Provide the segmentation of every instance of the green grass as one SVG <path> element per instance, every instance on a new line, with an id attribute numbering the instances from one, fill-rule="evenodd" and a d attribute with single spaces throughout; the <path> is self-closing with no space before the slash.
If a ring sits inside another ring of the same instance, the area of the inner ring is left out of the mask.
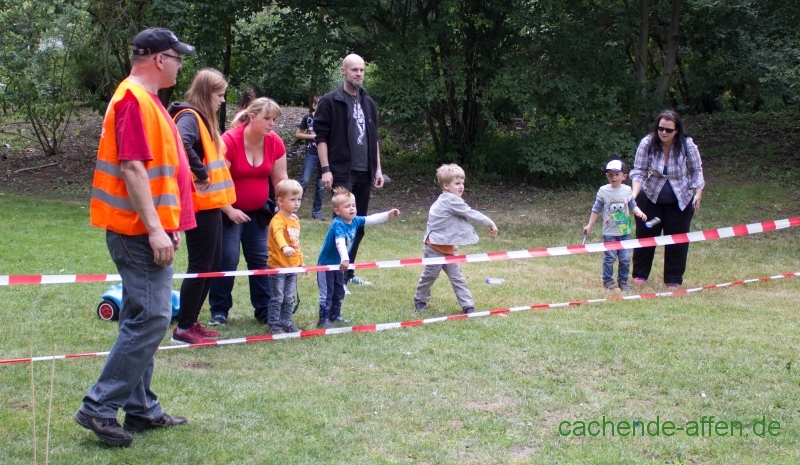
<path id="1" fill-rule="evenodd" d="M 168 412 L 188 416 L 188 426 L 140 435 L 129 449 L 106 448 L 72 419 L 87 388 L 94 382 L 105 360 L 101 357 L 56 361 L 49 460 L 53 463 L 364 463 L 488 464 L 537 463 L 795 463 L 800 461 L 800 360 L 799 278 L 706 291 L 686 296 L 609 303 L 524 312 L 372 333 L 159 352 L 153 385 Z M 85 204 L 4 196 L 0 197 L 0 274 L 115 273 L 100 231 L 90 228 Z M 0 359 L 108 350 L 116 337 L 116 325 L 99 321 L 94 312 L 106 283 L 0 287 L 0 317 L 3 323 Z M 601 255 L 584 255 L 462 265 L 480 310 L 609 296 L 600 284 Z M 691 245 L 686 287 L 799 271 L 800 235 L 793 229 Z M 480 244 L 461 248 L 463 253 L 537 248 L 578 243 L 595 193 L 549 193 L 525 208 L 501 204 L 492 216 L 502 231 L 495 242 L 482 231 Z M 746 433 L 758 417 L 780 422 L 780 437 L 746 437 L 560 437 L 558 431 L 561 421 L 621 420 L 697 422 L 703 415 L 744 422 Z M 693 229 L 705 229 L 800 215 L 797 196 L 769 184 L 715 185 L 707 190 Z M 412 297 L 419 267 L 360 271 L 374 286 L 352 286 L 342 313 L 359 324 L 414 320 Z M 0 365 L 0 422 L 3 426 L 2 464 L 31 463 L 33 450 L 29 364 Z M 420 257 L 425 215 L 408 214 L 367 231 L 359 261 Z M 245 279 L 239 278 L 234 291 L 235 306 L 223 335 L 224 339 L 265 333 L 265 327 L 253 321 Z M 43 463 L 51 362 L 34 363 L 38 460 Z M 306 330 L 316 323 L 316 290 L 313 275 L 300 278 L 301 309 L 296 316 L 297 325 Z M 439 278 L 426 317 L 458 313 L 459 309 L 446 279 Z M 308 262 L 313 264 L 327 224 L 303 219 L 302 245 Z M 639 290 L 659 293 L 663 254 L 658 252 L 651 281 Z M 483 282 L 487 276 L 505 278 L 506 284 L 491 287 Z M 176 261 L 176 273 L 186 270 L 185 249 Z M 304 205 L 300 218 L 309 218 L 308 205 Z"/>

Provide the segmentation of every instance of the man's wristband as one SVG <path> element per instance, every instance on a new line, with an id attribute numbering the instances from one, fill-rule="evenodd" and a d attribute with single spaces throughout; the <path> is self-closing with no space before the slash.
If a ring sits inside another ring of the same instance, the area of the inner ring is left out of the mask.
<path id="1" fill-rule="evenodd" d="M 321 172 L 322 174 L 329 173 L 331 172 L 330 167 L 331 166 L 322 166 L 321 168 Z"/>

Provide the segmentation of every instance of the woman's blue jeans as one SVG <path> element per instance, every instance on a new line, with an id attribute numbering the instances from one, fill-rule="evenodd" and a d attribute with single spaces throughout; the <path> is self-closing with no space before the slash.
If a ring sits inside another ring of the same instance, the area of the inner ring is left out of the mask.
<path id="1" fill-rule="evenodd" d="M 238 266 L 240 255 L 239 251 L 240 245 L 247 265 L 247 270 L 267 269 L 267 226 L 261 227 L 254 212 L 246 212 L 251 219 L 248 223 L 236 224 L 223 217 L 222 238 L 222 257 L 220 271 L 235 271 Z M 224 277 L 214 279 L 209 294 L 209 303 L 211 316 L 222 315 L 227 319 L 228 313 L 233 306 L 232 293 L 235 277 Z M 248 276 L 251 302 L 254 309 L 254 317 L 259 320 L 266 321 L 270 298 L 270 292 L 269 279 L 267 275 L 254 276 Z"/>

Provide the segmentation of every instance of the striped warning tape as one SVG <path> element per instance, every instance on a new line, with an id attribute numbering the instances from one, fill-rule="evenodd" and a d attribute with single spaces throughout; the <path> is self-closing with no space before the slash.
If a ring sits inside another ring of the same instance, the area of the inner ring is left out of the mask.
<path id="1" fill-rule="evenodd" d="M 630 249 L 714 240 L 760 233 L 793 227 L 800 225 L 800 217 L 686 233 L 612 242 L 606 242 L 535 249 L 428 258 L 405 259 L 358 263 L 349 265 L 352 269 L 387 268 L 455 263 L 480 262 L 602 252 L 614 250 Z M 115 274 L 94 274 L 90 275 L 0 275 L 0 286 L 42 284 L 53 284 L 121 281 L 120 276 Z M 325 271 L 339 269 L 338 264 L 328 266 L 318 266 L 220 272 L 175 274 L 173 279 L 198 278 L 209 278 Z"/>
<path id="2" fill-rule="evenodd" d="M 658 293 L 650 293 L 631 295 L 617 295 L 612 297 L 507 308 L 476 312 L 469 314 L 461 314 L 399 322 L 377 324 L 361 325 L 328 329 L 319 329 L 276 335 L 263 335 L 214 341 L 209 343 L 181 345 L 160 346 L 157 350 L 168 350 L 210 346 L 219 346 L 257 342 L 290 339 L 296 339 L 350 333 L 358 333 L 375 332 L 470 318 L 475 318 L 522 311 L 539 310 L 588 304 L 627 300 L 647 299 L 658 297 L 669 297 L 726 287 L 800 276 L 800 271 L 767 277 L 741 280 L 705 286 Z M 109 352 L 101 352 L 0 360 L 0 365 L 80 358 L 107 356 Z"/>

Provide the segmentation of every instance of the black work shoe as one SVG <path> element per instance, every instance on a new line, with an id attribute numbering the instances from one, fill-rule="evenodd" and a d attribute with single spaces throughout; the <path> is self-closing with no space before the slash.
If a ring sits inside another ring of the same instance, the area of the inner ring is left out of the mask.
<path id="1" fill-rule="evenodd" d="M 422 312 L 426 310 L 427 304 L 423 302 L 415 302 L 415 311 L 418 312 Z"/>
<path id="2" fill-rule="evenodd" d="M 133 442 L 133 436 L 124 430 L 119 424 L 116 418 L 103 418 L 90 416 L 79 410 L 75 417 L 76 422 L 81 426 L 92 431 L 99 439 L 112 445 L 127 446 Z"/>
<path id="3" fill-rule="evenodd" d="M 149 430 L 170 427 L 187 423 L 187 418 L 178 416 L 173 417 L 165 413 L 163 413 L 161 417 L 150 421 L 150 419 L 129 414 L 126 414 L 123 426 L 124 429 L 131 432 L 141 433 Z"/>

